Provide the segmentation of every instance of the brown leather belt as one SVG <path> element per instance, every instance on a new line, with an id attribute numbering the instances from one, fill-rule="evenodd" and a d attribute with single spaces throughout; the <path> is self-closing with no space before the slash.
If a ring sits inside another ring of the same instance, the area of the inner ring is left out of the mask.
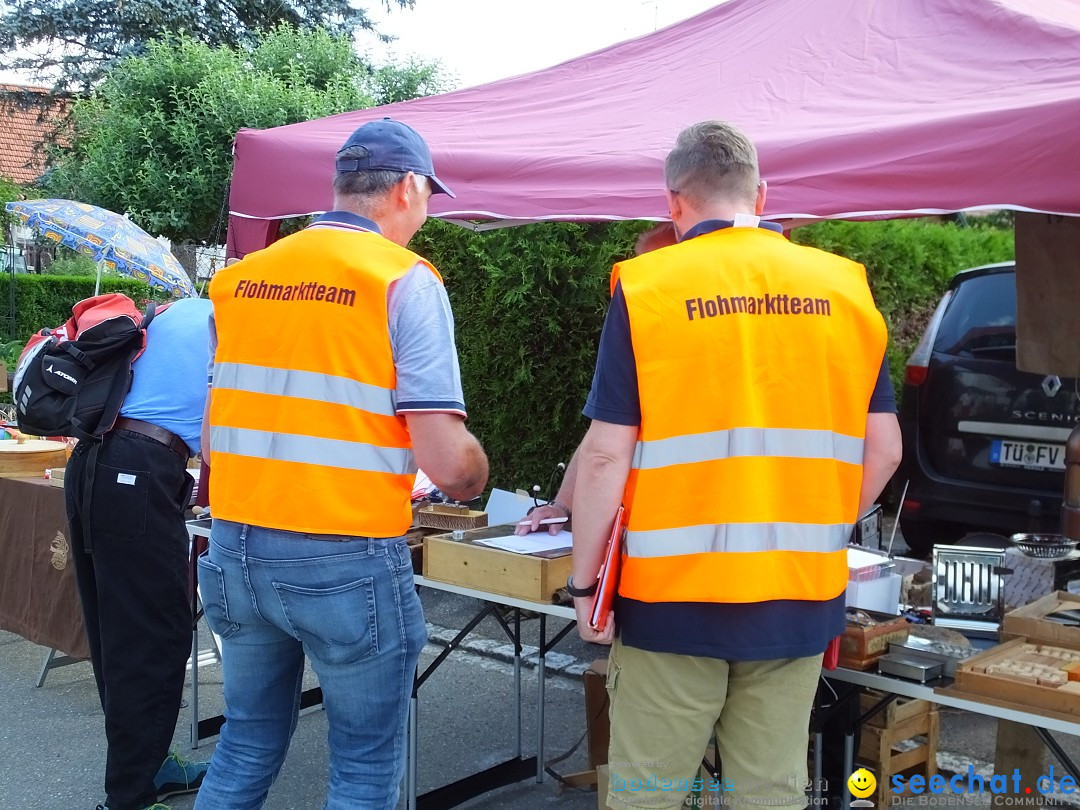
<path id="1" fill-rule="evenodd" d="M 121 429 L 145 436 L 164 445 L 186 461 L 191 456 L 187 443 L 179 436 L 166 429 L 145 421 L 122 417 L 118 417 L 114 425 L 114 429 Z"/>

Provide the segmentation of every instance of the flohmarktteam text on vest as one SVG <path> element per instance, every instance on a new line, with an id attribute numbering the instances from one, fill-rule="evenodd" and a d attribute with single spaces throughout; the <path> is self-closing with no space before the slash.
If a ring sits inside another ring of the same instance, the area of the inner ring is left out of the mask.
<path id="1" fill-rule="evenodd" d="M 734 314 L 769 315 L 808 315 L 831 316 L 831 301 L 827 298 L 816 298 L 785 294 L 767 294 L 763 296 L 726 296 L 719 295 L 705 299 L 701 297 L 685 299 L 688 320 Z"/>
<path id="2" fill-rule="evenodd" d="M 355 307 L 356 290 L 329 286 L 315 282 L 303 282 L 295 284 L 267 284 L 265 280 L 257 282 L 247 279 L 242 279 L 237 284 L 234 296 L 238 298 L 252 298 L 287 301 L 295 300 L 302 301 L 317 301 Z"/>

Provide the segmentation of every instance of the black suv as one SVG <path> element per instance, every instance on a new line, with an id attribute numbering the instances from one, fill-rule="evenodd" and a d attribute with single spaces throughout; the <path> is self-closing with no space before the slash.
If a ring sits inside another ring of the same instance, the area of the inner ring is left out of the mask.
<path id="1" fill-rule="evenodd" d="M 905 455 L 893 483 L 898 496 L 908 482 L 899 518 L 901 533 L 914 554 L 925 557 L 935 543 L 954 543 L 969 532 L 988 531 L 1006 535 L 1024 531 L 1059 532 L 1064 479 L 1064 442 L 1080 418 L 1080 399 L 1073 379 L 1022 372 L 1016 369 L 1016 304 L 1015 263 L 1011 262 L 964 270 L 952 280 L 907 366 L 899 411 Z"/>

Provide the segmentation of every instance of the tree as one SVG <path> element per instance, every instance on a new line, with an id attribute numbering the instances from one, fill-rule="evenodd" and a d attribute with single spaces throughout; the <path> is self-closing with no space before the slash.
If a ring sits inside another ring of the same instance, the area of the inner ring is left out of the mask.
<path id="1" fill-rule="evenodd" d="M 45 182 L 50 195 L 72 198 L 129 214 L 142 228 L 177 241 L 205 242 L 217 235 L 231 164 L 231 145 L 239 128 L 268 128 L 362 108 L 406 90 L 415 93 L 442 91 L 437 67 L 414 62 L 373 71 L 355 55 L 350 39 L 322 30 L 300 31 L 281 25 L 259 37 L 254 47 L 211 47 L 185 35 L 150 43 L 144 56 L 129 57 L 113 68 L 92 97 L 75 103 L 71 145 L 60 152 Z"/>
<path id="2" fill-rule="evenodd" d="M 4 178 L 0 177 L 0 245 L 5 244 L 8 230 L 8 226 L 12 224 L 16 221 L 14 217 L 6 211 L 6 203 L 21 199 L 23 195 L 22 189 L 16 184 Z"/>
<path id="3" fill-rule="evenodd" d="M 0 69 L 29 70 L 38 76 L 56 80 L 59 87 L 90 89 L 110 68 L 124 58 L 144 54 L 150 41 L 176 33 L 210 46 L 253 47 L 259 35 L 282 23 L 302 31 L 323 28 L 334 35 L 350 35 L 359 29 L 374 30 L 366 11 L 346 0 L 130 0 L 6 0 L 0 20 Z M 411 7 L 415 0 L 381 0 L 387 6 Z"/>
<path id="4" fill-rule="evenodd" d="M 441 67 L 438 62 L 426 63 L 411 58 L 403 63 L 390 63 L 375 69 L 371 77 L 371 83 L 375 95 L 374 107 L 438 93 L 451 89 L 441 72 Z"/>

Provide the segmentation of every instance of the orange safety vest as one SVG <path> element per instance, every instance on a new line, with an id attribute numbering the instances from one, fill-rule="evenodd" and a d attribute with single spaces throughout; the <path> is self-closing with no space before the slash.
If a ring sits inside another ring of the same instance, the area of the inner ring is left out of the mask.
<path id="1" fill-rule="evenodd" d="M 424 259 L 373 232 L 311 227 L 282 240 L 215 274 L 210 289 L 218 337 L 210 415 L 211 511 L 215 518 L 304 533 L 391 537 L 405 533 L 412 521 L 410 502 L 416 468 L 405 418 L 396 414 L 396 375 L 388 327 L 387 295 L 390 285 Z"/>
<path id="2" fill-rule="evenodd" d="M 752 603 L 773 600 L 830 600 L 844 592 L 847 579 L 846 546 L 858 513 L 866 417 L 886 346 L 886 326 L 873 301 L 861 264 L 789 242 L 780 234 L 757 228 L 727 228 L 615 265 L 611 283 L 620 281 L 628 310 L 641 408 L 637 447 L 623 497 L 630 513 L 619 593 L 643 602 Z"/>

